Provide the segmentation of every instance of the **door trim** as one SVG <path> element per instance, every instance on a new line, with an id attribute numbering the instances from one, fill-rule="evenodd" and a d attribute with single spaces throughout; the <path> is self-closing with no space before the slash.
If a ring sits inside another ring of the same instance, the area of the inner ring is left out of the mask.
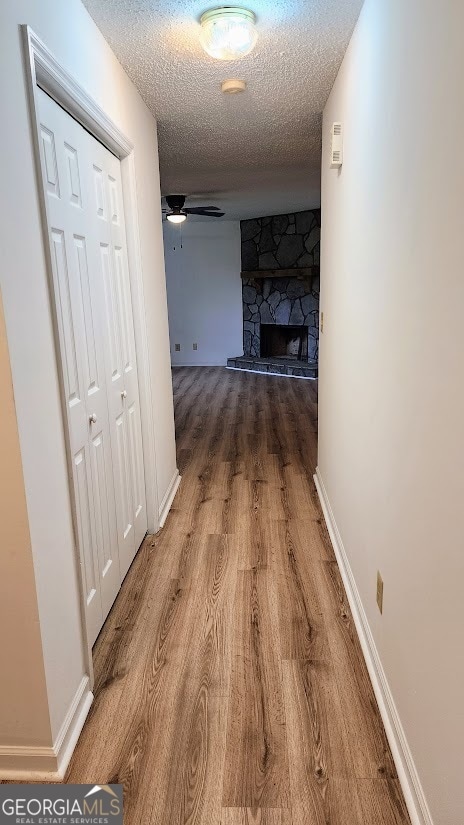
<path id="1" fill-rule="evenodd" d="M 120 160 L 126 229 L 128 263 L 132 293 L 136 352 L 139 378 L 139 385 L 148 527 L 148 532 L 153 533 L 159 529 L 159 506 L 156 482 L 156 449 L 154 435 L 154 419 L 149 361 L 148 330 L 144 307 L 144 294 L 138 216 L 134 147 L 132 143 L 90 95 L 60 63 L 28 25 L 22 25 L 22 30 L 37 180 L 45 255 L 54 332 L 56 365 L 59 377 L 63 424 L 65 435 L 68 470 L 68 486 L 73 516 L 74 541 L 76 549 L 76 575 L 80 585 L 81 603 L 81 623 L 90 682 L 93 687 L 92 649 L 87 636 L 81 569 L 81 558 L 77 531 L 75 498 L 72 480 L 72 466 L 62 363 L 61 359 L 50 247 L 48 237 L 48 211 L 42 176 L 39 141 L 39 122 L 37 92 L 39 86 L 88 131 Z"/>
<path id="2" fill-rule="evenodd" d="M 172 478 L 165 495 L 160 505 L 159 524 L 160 530 L 164 525 L 170 510 L 181 481 L 181 477 L 177 468 Z"/>
<path id="3" fill-rule="evenodd" d="M 83 88 L 59 63 L 45 45 L 32 30 L 29 26 L 25 25 L 23 30 L 27 39 L 27 45 L 35 82 L 75 119 L 79 122 L 114 154 L 121 159 L 129 155 L 135 149 L 130 141 Z"/>

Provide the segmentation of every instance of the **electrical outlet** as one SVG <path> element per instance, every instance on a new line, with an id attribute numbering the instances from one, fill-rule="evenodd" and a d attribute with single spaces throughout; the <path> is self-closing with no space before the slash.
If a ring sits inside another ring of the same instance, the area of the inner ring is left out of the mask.
<path id="1" fill-rule="evenodd" d="M 320 322 L 320 332 L 323 333 L 324 329 L 324 313 L 325 312 L 321 311 Z"/>
<path id="2" fill-rule="evenodd" d="M 181 350 L 180 344 L 176 343 L 175 346 L 175 351 L 178 352 Z"/>
<path id="3" fill-rule="evenodd" d="M 193 343 L 193 350 L 196 351 L 198 350 L 198 345 L 197 343 Z"/>
<path id="4" fill-rule="evenodd" d="M 381 576 L 379 570 L 377 573 L 377 585 L 376 598 L 379 610 L 382 615 L 383 613 L 383 591 L 384 587 L 383 580 Z"/>

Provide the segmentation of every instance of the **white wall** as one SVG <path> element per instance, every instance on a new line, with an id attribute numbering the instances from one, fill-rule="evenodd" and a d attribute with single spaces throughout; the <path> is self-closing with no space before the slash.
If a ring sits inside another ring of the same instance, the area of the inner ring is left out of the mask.
<path id="1" fill-rule="evenodd" d="M 2 630 L 0 703 L 9 713 L 1 713 L 0 744 L 12 740 L 20 742 L 22 731 L 33 728 L 36 735 L 31 744 L 36 745 L 50 737 L 50 728 L 38 615 L 38 609 L 23 478 L 9 357 L 2 302 L 0 293 L 0 432 L 1 455 L 0 490 L 0 617 Z M 12 574 L 16 579 L 25 597 L 23 602 L 11 587 Z M 31 689 L 34 696 L 34 702 L 29 701 Z"/>
<path id="2" fill-rule="evenodd" d="M 463 581 L 464 575 L 463 503 L 464 497 L 464 320 L 463 231 L 464 163 L 460 137 L 464 130 L 463 53 L 464 4 L 453 0 L 367 0 L 324 113 L 322 200 L 322 262 L 321 307 L 325 317 L 320 352 L 320 429 L 319 468 L 435 824 L 456 825 L 464 821 L 463 745 L 464 731 Z M 340 172 L 329 169 L 330 125 L 335 119 L 344 123 L 344 163 Z M 380 616 L 375 601 L 377 569 L 384 578 L 384 615 Z"/>
<path id="3" fill-rule="evenodd" d="M 176 470 L 166 299 L 160 209 L 156 123 L 79 0 L 19 0 L 0 5 L 1 102 L 3 128 L 0 135 L 1 190 L 0 215 L 1 281 L 15 402 L 39 615 L 50 720 L 45 724 L 37 705 L 35 677 L 21 687 L 23 710 L 18 709 L 12 726 L 10 708 L 0 692 L 0 747 L 34 744 L 48 746 L 47 723 L 54 742 L 85 671 L 80 622 L 78 590 L 58 382 L 38 202 L 37 188 L 19 23 L 28 23 L 66 68 L 76 77 L 134 144 L 145 304 L 149 333 L 150 374 L 156 385 L 154 407 L 158 497 L 161 502 Z M 29 609 L 27 588 L 22 588 L 13 563 L 16 548 L 10 543 L 11 565 L 2 567 L 10 589 L 25 612 Z M 15 634 L 5 603 L 0 603 L 0 625 Z M 23 672 L 19 661 L 8 661 L 11 679 L 21 682 Z M 31 645 L 35 628 L 30 623 Z"/>
<path id="4" fill-rule="evenodd" d="M 238 221 L 196 221 L 189 219 L 182 226 L 183 249 L 180 248 L 180 227 L 165 222 L 164 227 L 166 272 L 172 365 L 225 365 L 228 357 L 243 354 L 243 329 L 240 225 Z M 175 351 L 175 343 L 181 344 L 180 352 Z M 192 343 L 198 343 L 198 351 L 193 350 Z"/>

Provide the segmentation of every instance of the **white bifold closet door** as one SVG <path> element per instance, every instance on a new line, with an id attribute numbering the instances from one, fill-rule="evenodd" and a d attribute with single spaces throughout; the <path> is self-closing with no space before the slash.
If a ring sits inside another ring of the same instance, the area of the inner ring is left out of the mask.
<path id="1" fill-rule="evenodd" d="M 133 315 L 126 246 L 120 163 L 114 156 L 44 92 L 38 88 L 41 160 L 47 207 L 56 310 L 67 411 L 77 524 L 89 639 L 93 644 L 109 611 L 123 579 L 147 531 L 145 488 Z"/>

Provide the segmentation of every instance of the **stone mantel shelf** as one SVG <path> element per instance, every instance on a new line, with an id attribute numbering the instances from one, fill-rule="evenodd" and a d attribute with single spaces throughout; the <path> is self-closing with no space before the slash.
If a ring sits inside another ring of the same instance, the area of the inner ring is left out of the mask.
<path id="1" fill-rule="evenodd" d="M 282 269 L 257 270 L 251 271 L 242 271 L 241 274 L 242 279 L 255 279 L 278 278 L 296 277 L 300 279 L 310 279 L 319 274 L 319 266 L 313 265 L 315 266 L 306 267 Z"/>

